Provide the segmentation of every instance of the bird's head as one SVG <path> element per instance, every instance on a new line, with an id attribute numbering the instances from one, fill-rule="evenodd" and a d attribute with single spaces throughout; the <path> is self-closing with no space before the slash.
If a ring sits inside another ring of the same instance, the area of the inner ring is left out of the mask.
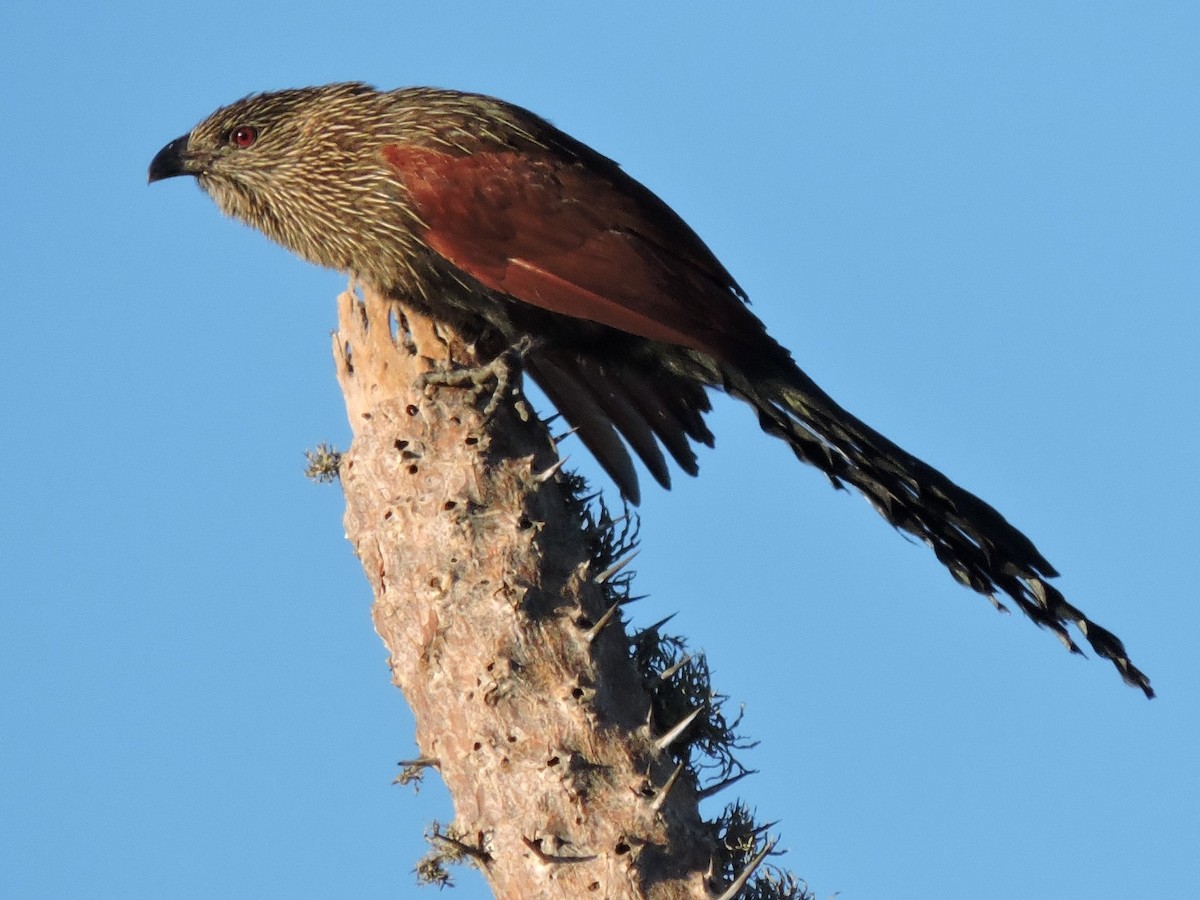
<path id="1" fill-rule="evenodd" d="M 304 258 L 323 266 L 364 274 L 362 241 L 371 237 L 372 223 L 382 228 L 403 205 L 396 179 L 388 172 L 380 156 L 380 146 L 396 137 L 388 133 L 386 96 L 359 82 L 252 95 L 215 111 L 189 132 L 164 146 L 150 162 L 148 182 L 190 174 L 226 214 L 238 218 Z"/>

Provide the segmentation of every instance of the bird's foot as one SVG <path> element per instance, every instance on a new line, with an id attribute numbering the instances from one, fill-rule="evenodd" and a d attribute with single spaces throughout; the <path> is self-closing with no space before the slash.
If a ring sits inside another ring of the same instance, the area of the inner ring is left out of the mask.
<path id="1" fill-rule="evenodd" d="M 489 386 L 494 383 L 490 390 L 491 395 L 481 411 L 485 420 L 491 417 L 505 397 L 509 395 L 509 388 L 518 378 L 523 360 L 534 347 L 534 341 L 530 336 L 525 336 L 487 363 L 464 368 L 426 372 L 419 378 L 419 387 L 461 387 L 471 389 L 477 399 L 489 390 Z"/>

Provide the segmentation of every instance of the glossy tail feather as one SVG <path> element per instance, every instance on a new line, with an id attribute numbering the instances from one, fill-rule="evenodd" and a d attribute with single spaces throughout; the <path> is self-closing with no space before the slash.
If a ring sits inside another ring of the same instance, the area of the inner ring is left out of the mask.
<path id="1" fill-rule="evenodd" d="M 1046 580 L 1059 574 L 1025 535 L 982 499 L 962 488 L 928 464 L 911 455 L 839 406 L 799 369 L 787 378 L 750 381 L 735 371 L 725 370 L 728 391 L 755 406 L 763 429 L 785 440 L 797 457 L 823 471 L 838 488 L 848 484 L 858 489 L 891 525 L 928 545 L 954 578 L 1004 608 L 995 594 L 1004 594 L 1038 625 L 1053 631 L 1072 653 L 1081 652 L 1066 627 L 1072 623 L 1098 655 L 1113 662 L 1125 682 L 1154 697 L 1148 677 L 1131 662 L 1119 638 L 1087 617 Z"/>
<path id="2" fill-rule="evenodd" d="M 926 544 L 956 580 L 985 596 L 1000 609 L 1006 608 L 996 595 L 1004 595 L 1037 624 L 1052 631 L 1073 654 L 1081 652 L 1067 628 L 1073 624 L 1099 656 L 1112 661 L 1125 681 L 1153 698 L 1149 678 L 1131 662 L 1120 640 L 1069 603 L 1047 580 L 1059 574 L 1032 542 L 990 505 L 901 448 L 839 406 L 794 364 L 782 374 L 748 376 L 736 367 L 693 357 L 704 371 L 677 372 L 660 367 L 654 372 L 608 365 L 566 350 L 543 347 L 526 357 L 525 367 L 631 504 L 640 502 L 637 474 L 627 444 L 661 485 L 670 488 L 670 475 L 662 447 L 688 475 L 699 471 L 691 441 L 712 446 L 713 438 L 702 417 L 711 409 L 704 380 L 749 403 L 757 412 L 763 430 L 786 441 L 798 458 L 822 471 L 836 487 L 854 486 L 892 526 Z"/>

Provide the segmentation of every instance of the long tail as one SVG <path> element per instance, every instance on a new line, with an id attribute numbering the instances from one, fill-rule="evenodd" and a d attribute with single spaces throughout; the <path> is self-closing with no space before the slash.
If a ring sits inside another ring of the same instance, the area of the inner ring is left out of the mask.
<path id="1" fill-rule="evenodd" d="M 710 408 L 705 386 L 719 387 L 754 406 L 764 430 L 785 440 L 799 459 L 823 471 L 837 488 L 850 485 L 862 492 L 889 523 L 927 544 L 956 580 L 988 597 L 999 609 L 1005 609 L 996 594 L 1004 594 L 1036 623 L 1054 632 L 1071 652 L 1081 652 L 1067 629 L 1073 623 L 1097 654 L 1112 661 L 1126 682 L 1153 697 L 1149 679 L 1131 662 L 1119 638 L 1090 620 L 1047 581 L 1058 573 L 1024 534 L 1007 522 L 997 510 L 875 431 L 841 407 L 801 371 L 779 347 L 763 361 L 770 374 L 747 375 L 742 369 L 690 351 L 677 352 L 668 365 L 639 366 L 632 362 L 610 363 L 559 348 L 541 347 L 526 357 L 527 369 L 631 503 L 639 500 L 637 473 L 625 444 L 630 446 L 660 485 L 670 487 L 670 472 L 660 444 L 689 475 L 699 471 L 690 442 L 712 445 L 714 439 L 702 419 Z"/>
<path id="2" fill-rule="evenodd" d="M 757 410 L 762 429 L 785 440 L 799 459 L 822 470 L 837 488 L 849 484 L 861 491 L 888 523 L 926 543 L 956 580 L 984 595 L 1003 610 L 996 593 L 1007 595 L 1033 622 L 1054 632 L 1072 653 L 1081 652 L 1066 627 L 1073 623 L 1098 655 L 1112 661 L 1125 681 L 1153 698 L 1149 678 L 1131 662 L 1120 639 L 1088 618 L 1046 580 L 1058 574 L 1027 537 L 985 501 L 962 488 L 928 464 L 910 454 L 842 408 L 797 367 L 787 377 L 750 380 L 737 371 L 723 366 L 727 391 L 749 402 Z"/>

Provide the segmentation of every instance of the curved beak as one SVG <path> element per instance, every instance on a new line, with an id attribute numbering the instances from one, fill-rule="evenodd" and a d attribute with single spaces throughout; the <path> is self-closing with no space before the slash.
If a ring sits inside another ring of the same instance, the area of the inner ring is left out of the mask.
<path id="1" fill-rule="evenodd" d="M 196 170 L 192 160 L 187 151 L 189 135 L 183 135 L 169 143 L 156 154 L 150 164 L 148 172 L 148 184 L 168 178 L 188 174 L 195 174 Z"/>

